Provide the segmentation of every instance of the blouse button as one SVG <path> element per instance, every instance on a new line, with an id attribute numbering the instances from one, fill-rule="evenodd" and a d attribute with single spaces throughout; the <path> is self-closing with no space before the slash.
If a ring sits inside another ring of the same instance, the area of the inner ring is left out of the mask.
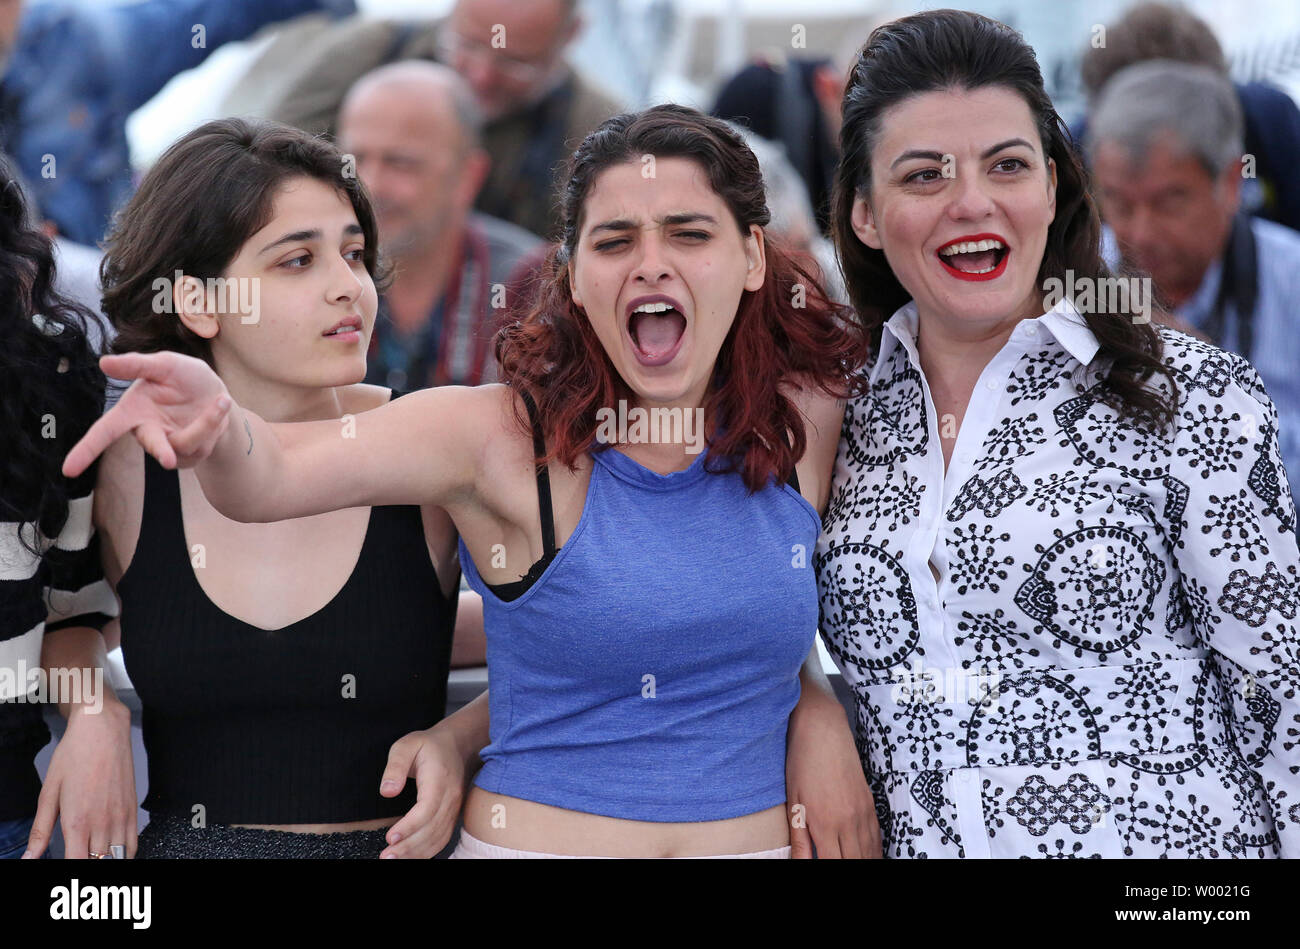
<path id="1" fill-rule="evenodd" d="M 989 390 L 997 390 L 1000 384 L 997 380 L 991 379 L 987 381 L 986 385 Z"/>

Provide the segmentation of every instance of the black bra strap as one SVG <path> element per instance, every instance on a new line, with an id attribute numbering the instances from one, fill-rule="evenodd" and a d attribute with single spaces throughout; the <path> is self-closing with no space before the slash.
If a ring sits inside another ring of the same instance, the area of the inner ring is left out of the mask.
<path id="1" fill-rule="evenodd" d="M 543 544 L 545 556 L 553 556 L 556 550 L 554 522 L 548 467 L 544 464 L 537 467 L 537 482 Z M 546 451 L 544 434 L 541 429 L 537 416 L 536 406 L 530 394 L 521 387 L 518 391 L 525 404 L 533 432 L 534 449 L 536 457 L 543 457 Z"/>
<path id="2" fill-rule="evenodd" d="M 786 483 L 790 485 L 795 491 L 797 493 L 801 493 L 796 466 L 792 466 L 790 475 Z M 792 439 L 788 443 L 792 449 L 794 447 Z"/>

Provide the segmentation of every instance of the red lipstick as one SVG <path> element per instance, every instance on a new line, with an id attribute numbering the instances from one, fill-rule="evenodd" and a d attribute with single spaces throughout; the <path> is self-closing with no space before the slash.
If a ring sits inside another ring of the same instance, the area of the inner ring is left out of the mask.
<path id="1" fill-rule="evenodd" d="M 980 233 L 972 235 L 965 235 L 948 241 L 935 251 L 936 256 L 946 272 L 958 279 L 969 281 L 986 281 L 996 279 L 1004 273 L 1010 256 L 1011 250 L 1005 238 L 995 233 Z M 951 265 L 940 252 L 955 244 L 980 241 L 983 240 L 996 240 L 1004 246 L 1001 259 L 992 270 L 982 273 L 973 273 L 961 270 Z"/>

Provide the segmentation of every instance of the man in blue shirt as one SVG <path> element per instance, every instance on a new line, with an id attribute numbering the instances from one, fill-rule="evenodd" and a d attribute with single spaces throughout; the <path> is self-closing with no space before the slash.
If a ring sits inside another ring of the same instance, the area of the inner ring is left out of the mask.
<path id="1" fill-rule="evenodd" d="M 1187 8 L 1159 2 L 1142 2 L 1128 8 L 1116 22 L 1105 25 L 1105 35 L 1093 36 L 1080 65 L 1081 80 L 1091 107 L 1109 79 L 1127 67 L 1143 61 L 1172 60 L 1208 66 L 1228 78 L 1229 64 L 1211 27 Z M 1245 150 L 1256 157 L 1255 176 L 1243 181 L 1242 210 L 1295 229 L 1300 228 L 1300 185 L 1291 167 L 1300 150 L 1300 110 L 1285 91 L 1266 82 L 1233 82 L 1243 117 Z M 1077 142 L 1087 139 L 1087 117 L 1076 120 L 1071 130 Z"/>
<path id="2" fill-rule="evenodd" d="M 5 58 L 0 89 L 0 145 L 14 157 L 46 214 L 64 237 L 90 246 L 101 240 L 113 212 L 131 194 L 132 178 L 126 127 L 127 116 L 152 98 L 175 75 L 202 63 L 211 51 L 228 42 L 245 39 L 267 24 L 319 10 L 342 16 L 355 12 L 355 0 L 143 0 L 131 4 L 106 2 L 75 3 L 68 0 L 0 0 L 0 56 Z"/>
<path id="3" fill-rule="evenodd" d="M 1240 210 L 1242 182 L 1252 172 L 1251 155 L 1244 154 L 1241 107 L 1230 80 L 1208 67 L 1165 61 L 1149 61 L 1125 68 L 1107 83 L 1092 114 L 1087 141 L 1101 213 L 1113 236 L 1123 263 L 1150 276 L 1158 302 L 1173 315 L 1222 346 L 1246 357 L 1257 368 L 1278 411 L 1280 448 L 1289 476 L 1300 474 L 1300 321 L 1296 316 L 1300 292 L 1300 233 L 1270 221 L 1245 216 Z"/>

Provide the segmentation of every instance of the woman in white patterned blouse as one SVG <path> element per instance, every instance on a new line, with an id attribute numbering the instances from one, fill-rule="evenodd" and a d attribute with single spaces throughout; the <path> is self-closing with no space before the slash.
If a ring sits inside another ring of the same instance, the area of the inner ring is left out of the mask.
<path id="1" fill-rule="evenodd" d="M 1300 856 L 1300 733 L 1296 510 L 1277 448 L 1277 415 L 1254 369 L 1244 360 L 1152 322 L 1148 282 L 1108 274 L 1098 255 L 1099 221 L 1067 134 L 1046 95 L 1032 50 L 1009 28 L 975 14 L 938 10 L 878 28 L 860 54 L 846 93 L 833 219 L 849 292 L 873 343 L 869 393 L 849 404 L 818 556 L 823 636 L 857 699 L 859 748 L 877 801 L 886 857 Z"/>

